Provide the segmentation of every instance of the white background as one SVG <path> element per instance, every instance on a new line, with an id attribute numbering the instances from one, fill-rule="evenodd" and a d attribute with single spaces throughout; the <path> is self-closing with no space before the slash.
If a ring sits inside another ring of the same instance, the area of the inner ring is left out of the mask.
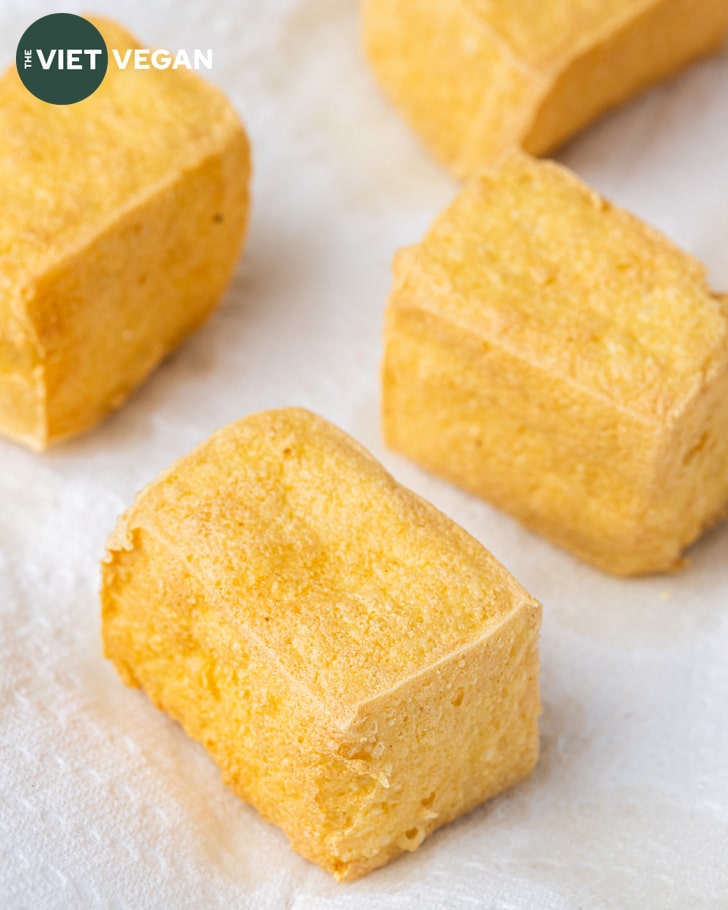
<path id="1" fill-rule="evenodd" d="M 716 530 L 691 552 L 691 565 L 680 574 L 644 580 L 615 581 L 575 561 L 504 516 L 384 450 L 378 427 L 380 337 L 392 252 L 419 237 L 457 188 L 427 157 L 376 89 L 360 53 L 356 0 L 219 0 L 205 3 L 97 2 L 93 9 L 117 17 L 150 46 L 214 48 L 213 81 L 224 87 L 251 132 L 255 163 L 253 215 L 249 241 L 231 290 L 212 321 L 166 363 L 118 414 L 89 436 L 39 457 L 0 440 L 0 905 L 4 908 L 416 908 L 676 908 L 728 908 L 728 525 Z M 211 760 L 139 692 L 125 689 L 101 654 L 97 586 L 105 537 L 139 488 L 218 427 L 251 411 L 294 404 L 310 407 L 339 424 L 368 446 L 401 480 L 436 503 L 494 552 L 545 605 L 542 641 L 542 758 L 531 780 L 434 836 L 416 853 L 352 885 L 340 885 L 290 851 L 285 837 L 225 789 Z M 728 55 L 724 53 L 634 101 L 586 133 L 560 156 L 598 189 L 635 211 L 708 263 L 715 288 L 728 288 Z M 0 9 L 0 59 L 10 65 L 18 38 L 33 18 L 76 6 L 4 0 Z"/>

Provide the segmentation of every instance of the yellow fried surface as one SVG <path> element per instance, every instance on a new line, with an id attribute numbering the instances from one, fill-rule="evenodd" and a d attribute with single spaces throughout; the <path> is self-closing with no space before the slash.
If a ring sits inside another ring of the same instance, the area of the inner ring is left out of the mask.
<path id="1" fill-rule="evenodd" d="M 421 245 L 398 255 L 388 321 L 384 375 L 385 430 L 391 445 L 505 508 L 525 522 L 605 569 L 626 573 L 670 568 L 686 544 L 725 511 L 728 494 L 728 409 L 725 402 L 728 347 L 727 301 L 709 292 L 702 266 L 637 219 L 609 204 L 564 169 L 514 152 L 495 169 L 475 177 L 437 221 Z"/>
<path id="2" fill-rule="evenodd" d="M 110 540 L 103 586 L 105 648 L 127 682 L 140 685 L 208 747 L 234 789 L 290 834 L 294 847 L 341 878 L 353 878 L 420 844 L 426 834 L 529 773 L 537 755 L 539 607 L 486 550 L 437 510 L 397 484 L 369 454 L 339 430 L 308 412 L 293 409 L 255 415 L 223 429 L 143 491 Z"/>
<path id="3" fill-rule="evenodd" d="M 209 313 L 226 285 L 238 253 L 247 216 L 248 142 L 235 112 L 220 92 L 186 70 L 118 70 L 110 55 L 109 69 L 101 87 L 85 101 L 66 106 L 47 105 L 28 93 L 12 67 L 0 81 L 0 355 L 0 429 L 36 448 L 91 426 L 119 404 L 160 358 Z M 97 20 L 109 48 L 135 48 L 139 44 L 116 24 Z M 12 390 L 21 385 L 35 406 L 29 409 Z"/>
<path id="4" fill-rule="evenodd" d="M 725 350 L 727 327 L 724 304 L 708 290 L 704 267 L 644 223 L 595 194 L 565 168 L 514 153 L 495 172 L 485 172 L 472 181 L 430 231 L 417 255 L 434 277 L 442 275 L 454 292 L 437 299 L 437 313 L 487 338 L 494 336 L 549 372 L 558 372 L 628 409 L 650 417 L 663 418 L 693 391 L 693 384 Z"/>
<path id="5" fill-rule="evenodd" d="M 553 150 L 600 114 L 704 54 L 718 48 L 728 27 L 728 7 L 723 0 L 364 0 L 364 47 L 381 85 L 433 153 L 458 176 L 466 176 L 497 159 L 503 151 L 516 144 L 537 155 Z"/>
<path id="6" fill-rule="evenodd" d="M 476 16 L 506 42 L 516 55 L 528 65 L 545 69 L 559 64 L 563 59 L 573 55 L 578 48 L 590 45 L 601 36 L 611 34 L 620 26 L 633 20 L 641 14 L 657 5 L 655 0 L 464 0 L 464 5 L 472 10 Z"/>

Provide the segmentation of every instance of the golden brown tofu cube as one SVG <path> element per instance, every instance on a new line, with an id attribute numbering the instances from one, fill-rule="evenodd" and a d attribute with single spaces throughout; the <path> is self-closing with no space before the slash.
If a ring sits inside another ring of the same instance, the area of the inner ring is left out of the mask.
<path id="1" fill-rule="evenodd" d="M 387 314 L 383 379 L 383 423 L 388 444 L 430 470 L 478 494 L 552 540 L 606 571 L 624 575 L 668 570 L 678 564 L 682 550 L 725 513 L 728 506 L 728 298 L 711 294 L 702 265 L 631 215 L 610 205 L 563 168 L 516 152 L 495 169 L 472 178 L 420 245 L 400 252 L 395 261 L 395 280 Z"/>
<path id="2" fill-rule="evenodd" d="M 171 349 L 202 323 L 222 296 L 238 257 L 248 214 L 249 152 L 247 138 L 236 114 L 222 94 L 187 70 L 121 69 L 110 63 L 105 79 L 94 94 L 75 105 L 59 106 L 38 101 L 21 83 L 14 67 L 0 79 L 0 322 L 0 432 L 36 450 L 90 428 L 122 402 Z M 121 51 L 139 46 L 123 29 L 108 21 L 94 21 L 110 47 Z"/>
<path id="3" fill-rule="evenodd" d="M 723 0 L 364 0 L 365 49 L 381 85 L 435 156 L 458 176 L 466 176 L 495 160 L 501 152 L 515 145 L 540 156 L 556 148 L 600 114 L 699 57 L 719 47 L 728 27 L 728 4 Z"/>
<path id="4" fill-rule="evenodd" d="M 103 632 L 106 652 L 127 684 L 140 687 L 210 751 L 231 788 L 287 833 L 294 849 L 343 881 L 353 879 L 420 845 L 426 835 L 529 774 L 538 756 L 538 634 L 541 608 L 482 546 L 432 506 L 401 486 L 359 445 L 337 428 L 307 411 L 290 409 L 257 414 L 222 429 L 143 491 L 112 534 L 103 574 Z"/>

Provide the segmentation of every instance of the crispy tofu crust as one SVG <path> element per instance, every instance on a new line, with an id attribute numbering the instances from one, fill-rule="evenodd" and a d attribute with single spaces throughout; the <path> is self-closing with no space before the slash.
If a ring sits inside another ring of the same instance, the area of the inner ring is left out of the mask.
<path id="1" fill-rule="evenodd" d="M 419 846 L 428 834 L 529 774 L 538 756 L 538 635 L 541 607 L 483 547 L 435 508 L 401 486 L 353 439 L 308 411 L 290 409 L 257 414 L 222 429 L 145 489 L 120 521 L 109 542 L 102 583 L 104 647 L 126 684 L 140 687 L 209 750 L 233 790 L 286 832 L 294 849 L 341 880 L 352 880 Z"/>
<path id="2" fill-rule="evenodd" d="M 608 203 L 562 167 L 514 152 L 497 166 L 474 177 L 437 221 L 421 244 L 397 254 L 386 322 L 383 373 L 383 424 L 387 444 L 430 470 L 485 498 L 540 533 L 598 567 L 621 576 L 656 572 L 680 566 L 682 551 L 725 513 L 728 506 L 728 302 L 708 289 L 704 267 L 639 220 Z"/>
<path id="3" fill-rule="evenodd" d="M 501 153 L 515 145 L 540 156 L 554 150 L 599 115 L 720 46 L 728 28 L 728 5 L 722 0 L 364 0 L 364 41 L 366 53 L 380 84 L 436 158 L 461 178 L 496 160 Z"/>
<path id="4" fill-rule="evenodd" d="M 92 427 L 125 400 L 161 359 L 207 318 L 223 293 L 238 257 L 248 216 L 249 147 L 238 117 L 221 92 L 185 70 L 121 70 L 111 63 L 101 87 L 85 101 L 67 106 L 48 105 L 28 93 L 13 67 L 0 80 L 0 208 L 4 214 L 0 224 L 0 432 L 38 451 Z M 112 21 L 94 20 L 109 46 L 123 51 L 139 44 Z"/>

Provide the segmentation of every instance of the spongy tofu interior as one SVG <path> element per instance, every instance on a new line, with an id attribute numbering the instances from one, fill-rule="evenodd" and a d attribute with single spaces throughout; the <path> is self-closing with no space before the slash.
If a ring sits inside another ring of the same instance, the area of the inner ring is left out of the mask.
<path id="1" fill-rule="evenodd" d="M 402 488 L 352 439 L 307 412 L 294 410 L 258 415 L 220 431 L 143 493 L 111 540 L 104 584 L 105 649 L 129 682 L 139 684 L 211 750 L 232 787 L 287 831 L 296 849 L 342 878 L 352 878 L 419 844 L 425 834 L 528 773 L 536 758 L 538 606 L 484 548 L 432 507 Z"/>

